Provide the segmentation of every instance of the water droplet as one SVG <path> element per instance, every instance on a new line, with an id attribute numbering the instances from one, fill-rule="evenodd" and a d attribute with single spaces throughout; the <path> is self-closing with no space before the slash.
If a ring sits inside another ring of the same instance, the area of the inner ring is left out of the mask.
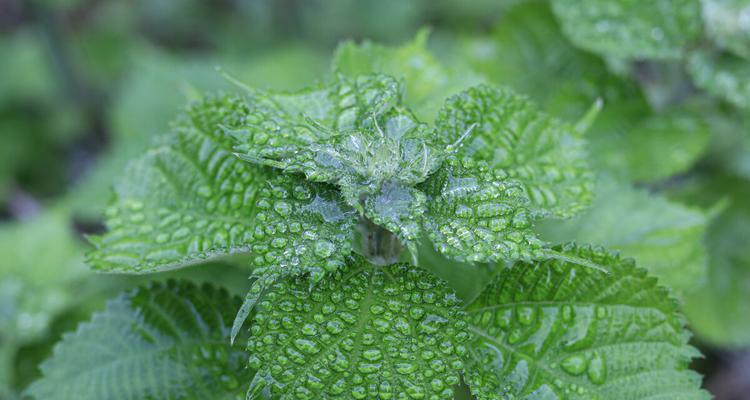
<path id="1" fill-rule="evenodd" d="M 334 244 L 328 241 L 323 240 L 316 242 L 314 251 L 317 256 L 322 258 L 326 258 L 331 256 L 335 252 L 335 248 Z"/>
<path id="2" fill-rule="evenodd" d="M 568 322 L 570 322 L 573 318 L 574 311 L 571 305 L 564 305 L 562 308 L 561 312 L 563 321 Z"/>
<path id="3" fill-rule="evenodd" d="M 207 198 L 211 196 L 212 192 L 211 188 L 207 185 L 201 185 L 197 190 L 197 194 L 202 197 Z"/>
<path id="4" fill-rule="evenodd" d="M 278 201 L 274 203 L 274 209 L 276 213 L 283 217 L 290 215 L 291 211 L 291 207 L 288 202 L 282 201 Z"/>
<path id="5" fill-rule="evenodd" d="M 395 365 L 395 369 L 399 374 L 403 374 L 406 375 L 411 374 L 416 371 L 417 368 L 415 364 L 411 363 L 407 363 L 405 362 L 403 363 L 398 363 Z"/>
<path id="6" fill-rule="evenodd" d="M 161 233 L 157 235 L 155 239 L 156 243 L 161 244 L 166 243 L 169 239 L 169 235 L 164 233 Z"/>
<path id="7" fill-rule="evenodd" d="M 534 322 L 535 316 L 535 308 L 526 306 L 524 307 L 519 307 L 517 310 L 517 317 L 519 322 L 523 325 L 529 326 Z"/>
<path id="8" fill-rule="evenodd" d="M 598 384 L 602 384 L 606 379 L 606 365 L 605 361 L 603 357 L 600 353 L 595 353 L 588 365 L 587 374 L 592 383 Z"/>
<path id="9" fill-rule="evenodd" d="M 294 341 L 295 347 L 300 351 L 309 354 L 315 354 L 321 350 L 315 341 L 304 339 L 298 339 Z"/>
<path id="10" fill-rule="evenodd" d="M 380 350 L 376 349 L 368 349 L 363 352 L 363 358 L 364 358 L 370 361 L 376 361 L 381 359 L 382 358 L 382 354 Z"/>
<path id="11" fill-rule="evenodd" d="M 572 355 L 563 360 L 561 364 L 562 369 L 568 373 L 574 375 L 579 375 L 586 370 L 587 363 L 585 358 L 581 355 L 575 354 L 577 355 Z"/>

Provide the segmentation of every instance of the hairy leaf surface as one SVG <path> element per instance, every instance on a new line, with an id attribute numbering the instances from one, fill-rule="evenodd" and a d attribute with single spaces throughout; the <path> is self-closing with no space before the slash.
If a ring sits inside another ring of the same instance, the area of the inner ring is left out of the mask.
<path id="1" fill-rule="evenodd" d="M 334 189 L 326 184 L 308 182 L 285 175 L 270 178 L 257 193 L 257 209 L 251 241 L 257 269 L 253 274 L 264 274 L 281 275 L 309 273 L 313 281 L 319 281 L 327 271 L 333 271 L 344 265 L 344 257 L 350 254 L 352 250 L 353 229 L 357 219 L 357 213 L 342 201 Z"/>
<path id="2" fill-rule="evenodd" d="M 537 239 L 532 229 L 533 214 L 530 210 L 522 187 L 503 172 L 490 169 L 486 163 L 450 158 L 444 162 L 442 168 L 420 187 L 428 195 L 427 208 L 424 221 L 425 233 L 439 252 L 450 258 L 462 261 L 477 262 L 485 262 L 506 259 L 530 259 L 538 256 L 543 243 Z"/>
<path id="3" fill-rule="evenodd" d="M 463 366 L 460 360 L 468 334 L 455 294 L 441 281 L 429 274 L 405 264 L 396 264 L 377 268 L 354 255 L 347 268 L 337 271 L 334 277 L 311 289 L 305 281 L 289 279 L 275 283 L 258 306 L 248 345 L 251 366 L 259 371 L 251 388 L 251 398 L 257 398 L 265 393 L 278 399 L 317 398 L 418 398 L 451 399 Z"/>
<path id="4" fill-rule="evenodd" d="M 240 144 L 236 147 L 242 159 L 282 169 L 287 172 L 304 174 L 311 181 L 332 183 L 340 187 L 348 204 L 360 209 L 362 197 L 376 194 L 386 182 L 392 182 L 409 187 L 424 180 L 438 166 L 443 148 L 436 147 L 432 140 L 433 136 L 426 126 L 415 119 L 408 111 L 401 108 L 401 85 L 393 78 L 375 75 L 349 79 L 340 77 L 318 95 L 327 106 L 312 109 L 318 115 L 310 116 L 304 102 L 293 107 L 288 107 L 289 98 L 267 96 L 253 99 L 247 127 L 232 132 Z"/>
<path id="5" fill-rule="evenodd" d="M 467 307 L 473 339 L 467 359 L 469 385 L 480 400 L 516 398 L 539 399 L 591 399 L 622 400 L 651 398 L 672 399 L 710 399 L 709 395 L 700 389 L 700 376 L 688 369 L 689 361 L 700 354 L 686 343 L 690 335 L 684 328 L 684 319 L 677 311 L 677 303 L 642 269 L 636 268 L 631 260 L 624 260 L 604 251 L 583 247 L 568 246 L 558 249 L 567 260 L 551 260 L 534 264 L 520 263 L 512 268 L 503 270 L 476 300 Z M 586 264 L 596 264 L 607 270 L 609 274 L 579 265 L 579 260 Z"/>
<path id="6" fill-rule="evenodd" d="M 688 70 L 692 77 L 694 83 L 700 88 L 741 108 L 750 109 L 750 64 L 747 60 L 727 54 L 714 56 L 701 52 L 695 52 L 689 57 Z"/>
<path id="7" fill-rule="evenodd" d="M 478 161 L 487 162 L 491 168 L 502 169 L 511 178 L 520 182 L 531 202 L 530 206 L 532 213 L 542 216 L 565 217 L 575 214 L 590 202 L 592 186 L 592 176 L 588 168 L 582 135 L 574 127 L 547 115 L 539 110 L 530 100 L 507 89 L 497 89 L 482 85 L 468 90 L 447 100 L 436 121 L 436 129 L 447 143 L 453 143 L 470 130 L 470 136 L 466 139 L 462 154 L 467 155 Z"/>
<path id="8" fill-rule="evenodd" d="M 561 23 L 563 31 L 575 45 L 587 50 L 619 58 L 629 58 L 672 59 L 681 57 L 685 47 L 701 33 L 701 9 L 699 0 L 613 0 L 609 1 L 591 0 L 552 0 L 553 9 Z"/>
<path id="9" fill-rule="evenodd" d="M 395 234 L 401 243 L 405 244 L 412 254 L 416 254 L 416 242 L 420 235 L 422 218 L 426 208 L 427 196 L 421 191 L 414 188 L 404 187 L 389 182 L 382 186 L 380 192 L 373 196 L 368 197 L 365 202 L 365 215 L 369 220 Z"/>
<path id="10" fill-rule="evenodd" d="M 237 253 L 248 253 L 253 226 L 252 218 L 256 212 L 256 197 L 259 184 L 270 175 L 266 170 L 240 161 L 231 153 L 232 142 L 221 127 L 243 124 L 247 109 L 242 99 L 229 96 L 206 99 L 193 105 L 176 124 L 173 134 L 165 138 L 164 143 L 130 164 L 121 180 L 115 186 L 116 201 L 106 214 L 108 233 L 91 239 L 97 250 L 89 254 L 88 261 L 96 269 L 108 272 L 142 273 L 178 268 L 205 260 Z"/>
<path id="11" fill-rule="evenodd" d="M 245 365 L 246 356 L 244 352 L 230 347 L 228 337 L 234 310 L 239 307 L 240 299 L 208 285 L 199 287 L 186 282 L 170 281 L 136 289 L 111 300 L 104 311 L 94 314 L 91 320 L 80 325 L 76 331 L 66 334 L 55 348 L 53 356 L 41 366 L 43 376 L 28 389 L 28 394 L 37 399 L 113 400 L 128 399 L 235 399 L 242 395 L 252 375 Z"/>

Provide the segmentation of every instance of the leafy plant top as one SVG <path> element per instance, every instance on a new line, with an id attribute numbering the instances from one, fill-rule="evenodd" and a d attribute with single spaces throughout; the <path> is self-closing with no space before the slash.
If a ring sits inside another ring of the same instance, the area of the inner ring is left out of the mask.
<path id="1" fill-rule="evenodd" d="M 445 102 L 433 126 L 420 122 L 403 104 L 403 84 L 389 76 L 373 75 L 350 78 L 340 75 L 330 85 L 295 93 L 272 93 L 249 89 L 243 96 L 210 97 L 192 106 L 162 145 L 131 164 L 125 179 L 117 186 L 118 200 L 108 213 L 109 232 L 92 240 L 98 249 L 88 257 L 96 268 L 108 271 L 143 272 L 176 268 L 209 259 L 239 253 L 252 254 L 261 270 L 272 275 L 310 273 L 315 282 L 342 265 L 350 250 L 356 221 L 368 220 L 397 236 L 400 242 L 415 256 L 418 241 L 425 235 L 435 242 L 436 249 L 452 258 L 475 262 L 539 258 L 542 244 L 531 231 L 533 220 L 547 216 L 571 216 L 590 201 L 591 177 L 586 165 L 580 131 L 537 110 L 528 100 L 506 89 L 481 86 L 463 92 Z"/>
<path id="2" fill-rule="evenodd" d="M 348 44 L 338 50 L 331 81 L 298 92 L 273 92 L 241 86 L 239 93 L 205 97 L 193 103 L 156 147 L 132 162 L 115 189 L 115 199 L 106 216 L 108 231 L 91 239 L 95 247 L 87 259 L 95 269 L 107 272 L 145 273 L 169 270 L 221 258 L 252 262 L 251 283 L 244 302 L 211 288 L 169 282 L 126 293 L 62 341 L 29 393 L 37 397 L 48 397 L 58 384 L 67 399 L 79 392 L 90 398 L 147 398 L 348 399 L 452 399 L 462 381 L 478 399 L 704 399 L 699 377 L 686 366 L 698 353 L 687 344 L 688 335 L 675 301 L 643 270 L 609 252 L 585 246 L 553 246 L 538 237 L 534 226 L 539 220 L 569 218 L 583 211 L 592 201 L 593 183 L 583 136 L 602 104 L 598 102 L 574 125 L 545 114 L 527 98 L 508 89 L 481 83 L 467 88 L 454 73 L 443 68 L 424 50 L 424 36 L 403 48 Z M 688 265 L 691 253 L 685 253 L 706 221 L 697 212 L 694 224 L 668 231 L 685 245 L 653 247 L 673 251 Z M 481 270 L 482 281 L 470 286 L 438 278 L 462 275 L 450 269 L 459 264 L 463 271 Z M 434 85 L 403 65 L 420 59 L 439 80 Z M 103 341 L 115 339 L 111 352 L 77 354 L 87 341 L 107 349 Z M 647 236 L 636 229 L 634 234 L 610 240 L 617 245 Z M 623 215 L 601 207 L 587 218 Z M 648 260 L 655 250 L 634 248 L 637 258 Z M 114 372 L 86 369 L 83 365 L 104 364 Z M 661 204 L 638 215 L 649 216 L 670 206 Z M 671 278 L 672 264 L 655 268 Z M 61 366 L 68 360 L 77 366 L 75 374 Z M 446 99 L 445 90 L 462 87 Z M 700 259 L 689 269 L 701 271 Z M 230 347 L 238 338 L 245 346 Z"/>

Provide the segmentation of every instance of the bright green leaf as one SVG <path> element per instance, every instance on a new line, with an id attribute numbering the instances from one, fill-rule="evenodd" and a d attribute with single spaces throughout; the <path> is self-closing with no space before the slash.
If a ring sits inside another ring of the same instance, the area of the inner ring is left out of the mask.
<path id="1" fill-rule="evenodd" d="M 703 18 L 708 35 L 720 46 L 735 53 L 736 55 L 750 59 L 750 9 L 750 1 L 746 0 L 701 0 L 703 12 Z"/>
<path id="2" fill-rule="evenodd" d="M 446 102 L 436 121 L 436 128 L 447 144 L 456 141 L 466 133 L 470 132 L 461 151 L 476 160 L 487 162 L 491 167 L 503 170 L 511 178 L 520 182 L 530 201 L 532 213 L 543 216 L 562 217 L 571 216 L 587 206 L 591 199 L 592 176 L 589 170 L 582 135 L 570 125 L 551 117 L 540 111 L 530 100 L 507 89 L 497 89 L 487 86 L 479 86 L 452 97 Z"/>
<path id="3" fill-rule="evenodd" d="M 348 267 L 337 272 L 334 277 L 311 289 L 305 281 L 292 279 L 275 283 L 258 304 L 248 346 L 251 367 L 259 370 L 250 389 L 256 399 L 265 390 L 276 399 L 294 399 L 302 397 L 334 399 L 369 398 L 416 398 L 453 399 L 453 388 L 459 381 L 463 365 L 460 360 L 468 335 L 456 295 L 441 281 L 423 271 L 404 264 L 376 267 L 358 257 L 353 257 Z"/>
<path id="4" fill-rule="evenodd" d="M 670 288 L 683 292 L 697 287 L 704 281 L 706 270 L 706 252 L 703 240 L 708 220 L 706 214 L 697 209 L 691 208 L 669 201 L 663 197 L 630 187 L 628 183 L 621 183 L 609 177 L 603 177 L 599 183 L 596 199 L 591 208 L 578 217 L 562 222 L 550 221 L 540 225 L 541 236 L 547 240 L 560 243 L 572 240 L 606 246 L 622 252 L 624 256 L 636 258 L 638 264 L 660 279 L 660 283 Z"/>
<path id="5" fill-rule="evenodd" d="M 467 357 L 468 383 L 479 400 L 516 398 L 535 399 L 589 399 L 624 400 L 653 398 L 681 400 L 711 398 L 708 394 L 700 389 L 701 380 L 698 374 L 689 370 L 688 363 L 700 353 L 687 344 L 690 334 L 684 329 L 684 318 L 677 312 L 677 302 L 667 296 L 667 290 L 658 286 L 655 279 L 648 276 L 645 270 L 636 268 L 631 260 L 622 260 L 607 252 L 584 247 L 567 246 L 557 249 L 572 261 L 552 260 L 534 264 L 521 263 L 503 271 L 467 309 L 474 340 Z M 607 270 L 608 274 L 576 264 L 577 259 L 596 264 Z"/>
<path id="6" fill-rule="evenodd" d="M 367 76 L 354 79 L 341 78 L 325 89 L 307 94 L 280 96 L 267 95 L 255 96 L 250 100 L 251 108 L 246 126 L 232 132 L 239 144 L 236 148 L 240 157 L 247 161 L 282 169 L 286 172 L 304 174 L 311 181 L 332 183 L 340 187 L 349 205 L 360 209 L 363 197 L 378 193 L 384 183 L 391 182 L 408 187 L 424 180 L 438 166 L 443 148 L 436 146 L 426 125 L 420 123 L 405 110 L 397 108 L 401 102 L 401 87 L 394 79 L 383 76 Z"/>
<path id="7" fill-rule="evenodd" d="M 427 49 L 428 30 L 421 30 L 414 40 L 398 47 L 388 47 L 366 41 L 358 45 L 352 42 L 346 42 L 338 47 L 334 56 L 333 65 L 334 72 L 353 77 L 375 73 L 387 74 L 403 80 L 405 84 L 405 104 L 410 107 L 421 120 L 432 121 L 445 98 L 461 90 L 482 82 L 481 78 L 469 71 L 454 71 L 441 64 Z"/>
<path id="8" fill-rule="evenodd" d="M 310 273 L 313 281 L 317 282 L 328 272 L 332 272 L 344 265 L 344 257 L 351 253 L 354 226 L 358 218 L 357 212 L 344 203 L 334 188 L 325 184 L 306 182 L 283 174 L 269 179 L 256 195 L 257 213 L 250 241 L 255 255 L 256 275 L 272 274 L 277 275 Z"/>
<path id="9" fill-rule="evenodd" d="M 701 52 L 694 52 L 689 59 L 688 70 L 691 75 L 695 85 L 713 95 L 723 99 L 740 108 L 750 108 L 750 61 L 727 54 L 714 56 Z"/>
<path id="10" fill-rule="evenodd" d="M 389 182 L 382 186 L 380 192 L 373 196 L 368 197 L 365 202 L 364 214 L 369 220 L 395 234 L 401 243 L 407 246 L 412 254 L 417 253 L 416 242 L 420 236 L 422 216 L 425 212 L 427 197 L 422 191 L 412 188 L 400 186 Z"/>
<path id="11" fill-rule="evenodd" d="M 96 269 L 109 272 L 139 273 L 168 270 L 237 253 L 248 253 L 253 224 L 252 216 L 257 212 L 255 199 L 259 185 L 268 175 L 267 171 L 237 159 L 231 152 L 232 142 L 220 126 L 236 126 L 244 122 L 248 110 L 242 98 L 226 96 L 206 99 L 193 105 L 176 124 L 173 134 L 164 139 L 164 143 L 131 163 L 115 187 L 116 201 L 106 214 L 108 232 L 91 240 L 96 248 L 88 257 L 89 263 Z"/>
<path id="12" fill-rule="evenodd" d="M 553 9 L 561 23 L 563 31 L 574 44 L 584 49 L 605 55 L 620 58 L 651 59 L 672 59 L 681 57 L 686 46 L 701 33 L 701 14 L 700 0 L 612 0 L 608 1 L 594 0 L 552 0 Z"/>
<path id="13" fill-rule="evenodd" d="M 539 256 L 542 244 L 532 230 L 533 214 L 529 211 L 528 201 L 521 186 L 502 172 L 489 169 L 485 163 L 476 163 L 470 159 L 462 161 L 451 158 L 446 160 L 440 170 L 419 187 L 428 195 L 427 208 L 424 221 L 425 233 L 438 251 L 447 257 L 461 261 L 484 262 L 508 259 L 529 259 Z"/>
<path id="14" fill-rule="evenodd" d="M 247 356 L 242 350 L 230 348 L 228 335 L 234 311 L 239 305 L 240 299 L 207 285 L 199 287 L 189 283 L 172 281 L 136 289 L 124 294 L 109 302 L 105 311 L 96 313 L 89 322 L 81 324 L 76 331 L 66 334 L 55 348 L 54 353 L 41 367 L 43 377 L 30 386 L 27 393 L 37 399 L 114 400 L 155 398 L 163 399 L 235 399 L 244 394 L 246 386 L 252 375 L 245 362 Z"/>

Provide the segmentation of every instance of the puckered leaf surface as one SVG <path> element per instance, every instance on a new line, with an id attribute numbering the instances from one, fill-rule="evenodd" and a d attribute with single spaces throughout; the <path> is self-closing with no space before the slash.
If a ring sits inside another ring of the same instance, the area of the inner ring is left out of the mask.
<path id="1" fill-rule="evenodd" d="M 543 113 L 526 97 L 518 95 L 507 89 L 498 89 L 482 85 L 470 89 L 448 99 L 436 120 L 436 129 L 446 143 L 453 143 L 470 131 L 461 152 L 477 161 L 487 162 L 491 168 L 502 169 L 511 178 L 520 182 L 530 201 L 531 213 L 540 216 L 567 217 L 578 212 L 590 202 L 592 186 L 592 176 L 588 169 L 583 138 L 575 128 Z"/>
<path id="2" fill-rule="evenodd" d="M 547 240 L 559 243 L 572 240 L 606 246 L 611 249 L 621 251 L 624 256 L 633 257 L 640 265 L 659 278 L 661 284 L 680 292 L 688 292 L 704 283 L 706 271 L 706 250 L 703 241 L 709 219 L 705 213 L 697 209 L 684 206 L 656 194 L 651 194 L 609 177 L 602 177 L 599 182 L 596 199 L 590 209 L 571 220 L 543 222 L 540 226 L 541 237 Z"/>
<path id="3" fill-rule="evenodd" d="M 315 115 L 309 115 L 304 101 L 290 108 L 289 99 L 308 95 L 282 97 L 269 95 L 257 96 L 252 100 L 248 127 L 232 131 L 239 144 L 236 148 L 243 159 L 281 169 L 286 172 L 303 174 L 311 181 L 332 183 L 339 186 L 349 204 L 360 209 L 363 198 L 378 193 L 386 182 L 392 182 L 409 187 L 424 180 L 439 164 L 443 148 L 434 146 L 432 133 L 406 110 L 401 108 L 401 86 L 395 79 L 385 76 L 374 75 L 355 78 L 340 77 L 316 96 L 324 106 L 312 106 Z"/>
<path id="4" fill-rule="evenodd" d="M 700 34 L 702 25 L 701 16 L 701 8 L 699 0 L 613 0 L 609 1 L 591 0 L 552 0 L 553 9 L 561 23 L 563 31 L 574 44 L 587 50 L 618 58 L 655 59 L 673 59 L 681 56 L 685 47 Z"/>
<path id="5" fill-rule="evenodd" d="M 405 244 L 412 254 L 416 254 L 416 242 L 420 236 L 422 219 L 426 206 L 427 196 L 421 191 L 414 188 L 400 186 L 392 183 L 386 183 L 376 195 L 368 197 L 365 202 L 365 216 L 374 223 L 385 228 L 396 235 L 401 243 Z"/>
<path id="6" fill-rule="evenodd" d="M 396 264 L 377 268 L 357 256 L 352 258 L 348 266 L 312 289 L 304 281 L 291 279 L 279 281 L 272 286 L 258 305 L 248 344 L 251 366 L 259 371 L 252 385 L 250 398 L 257 398 L 264 393 L 278 399 L 319 398 L 336 399 L 393 398 L 451 399 L 464 364 L 460 361 L 468 335 L 465 322 L 455 295 L 444 283 L 428 273 L 404 264 Z"/>
<path id="7" fill-rule="evenodd" d="M 253 232 L 250 239 L 257 269 L 254 274 L 293 275 L 308 273 L 313 281 L 319 281 L 327 271 L 333 271 L 344 265 L 344 257 L 350 254 L 352 250 L 353 229 L 358 217 L 356 212 L 342 201 L 335 189 L 329 185 L 305 181 L 284 175 L 280 175 L 271 178 L 260 187 L 257 197 L 257 206 L 258 212 L 255 216 Z"/>
<path id="8" fill-rule="evenodd" d="M 237 159 L 231 152 L 232 142 L 220 126 L 241 125 L 248 110 L 241 98 L 227 96 L 206 99 L 193 105 L 176 124 L 174 134 L 165 138 L 164 143 L 131 163 L 115 187 L 116 200 L 106 214 L 107 233 L 91 239 L 96 248 L 88 257 L 89 263 L 96 269 L 108 272 L 141 273 L 178 268 L 208 259 L 250 251 L 249 244 L 253 229 L 252 217 L 257 212 L 256 197 L 259 186 L 270 174 L 265 170 Z"/>
<path id="9" fill-rule="evenodd" d="M 467 307 L 473 339 L 467 358 L 468 382 L 478 399 L 580 399 L 621 400 L 653 398 L 681 400 L 711 398 L 700 389 L 700 376 L 688 369 L 689 361 L 700 353 L 686 343 L 690 335 L 684 328 L 684 319 L 677 311 L 677 303 L 642 269 L 636 268 L 631 260 L 624 260 L 604 251 L 583 247 L 568 246 L 557 249 L 571 261 L 553 260 L 532 264 L 520 263 L 512 268 L 503 270 L 475 301 Z M 608 270 L 609 274 L 578 265 L 574 259 L 596 264 Z"/>
<path id="10" fill-rule="evenodd" d="M 41 365 L 43 376 L 28 389 L 28 394 L 37 399 L 107 400 L 146 399 L 236 399 L 242 397 L 252 374 L 245 364 L 246 355 L 242 350 L 230 348 L 228 336 L 234 311 L 239 305 L 240 299 L 207 285 L 199 287 L 189 283 L 170 281 L 136 289 L 110 301 L 104 311 L 94 314 L 91 320 L 80 325 L 76 331 L 66 334 L 55 348 L 53 356 Z"/>
<path id="11" fill-rule="evenodd" d="M 451 158 L 446 160 L 440 170 L 419 187 L 428 195 L 427 208 L 424 221 L 425 233 L 439 252 L 453 259 L 472 262 L 485 262 L 503 259 L 528 259 L 538 256 L 542 245 L 532 230 L 533 216 L 522 187 L 503 172 L 488 168 L 487 163 Z"/>

